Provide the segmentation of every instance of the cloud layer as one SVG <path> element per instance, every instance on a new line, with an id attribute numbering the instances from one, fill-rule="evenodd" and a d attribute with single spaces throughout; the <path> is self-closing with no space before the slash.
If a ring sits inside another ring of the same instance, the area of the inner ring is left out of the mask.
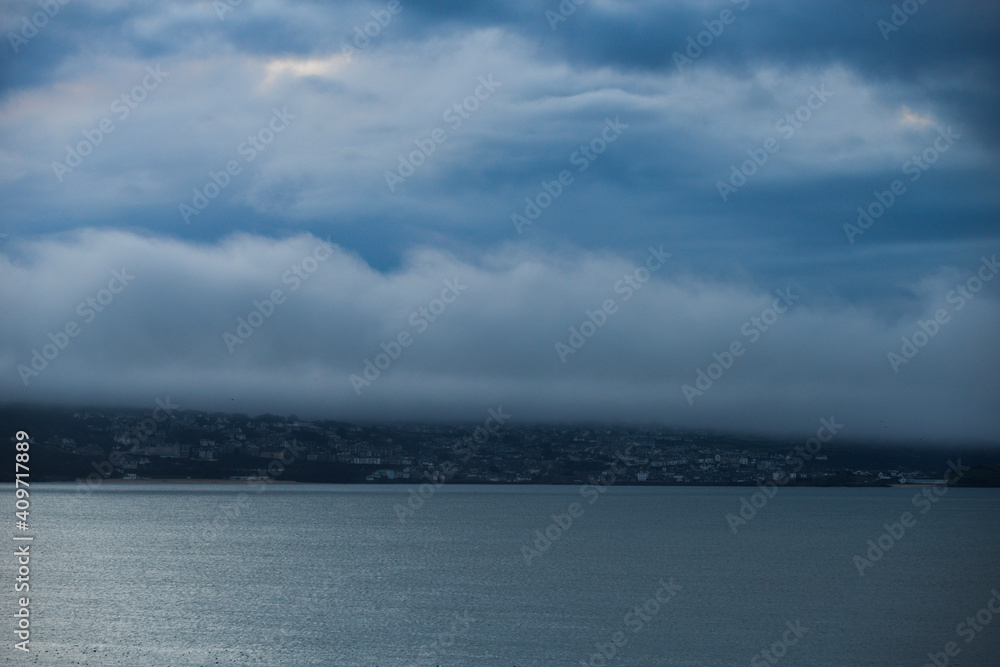
<path id="1" fill-rule="evenodd" d="M 24 0 L 0 7 L 0 118 L 1 276 L 0 400 L 147 402 L 167 393 L 194 406 L 360 418 L 476 418 L 490 402 L 502 402 L 523 419 L 622 419 L 767 432 L 805 432 L 823 413 L 837 414 L 860 437 L 959 439 L 997 437 L 997 282 L 966 298 L 953 296 L 997 250 L 1000 49 L 994 35 L 1000 8 L 993 2 L 815 2 L 801 7 L 770 0 L 527 2 L 290 2 L 275 0 L 161 2 Z M 790 288 L 802 296 L 752 343 L 743 327 Z M 912 359 L 892 365 L 887 357 L 941 310 L 948 318 Z M 370 386 L 350 379 L 403 332 L 412 339 Z M 608 298 L 617 308 L 578 351 L 555 350 Z M 650 247 L 673 254 L 627 302 L 619 281 L 645 263 Z M 737 341 L 746 349 L 705 391 L 695 381 Z M 52 339 L 69 341 L 37 376 L 20 371 Z M 250 325 L 251 310 L 278 288 L 285 299 L 257 329 Z M 419 308 L 438 308 L 447 279 L 457 297 L 432 322 Z M 241 316 L 254 333 L 244 340 L 235 329 Z"/>
<path id="2" fill-rule="evenodd" d="M 940 241 L 975 242 L 995 238 L 997 46 L 986 34 L 998 11 L 991 2 L 925 6 L 885 42 L 875 22 L 889 13 L 866 4 L 820 3 L 795 13 L 779 2 L 644 4 L 588 3 L 551 31 L 544 3 L 408 3 L 357 50 L 355 28 L 364 28 L 385 4 L 245 2 L 219 18 L 211 3 L 73 3 L 68 4 L 27 43 L 3 53 L 6 82 L 0 107 L 0 182 L 7 205 L 7 231 L 29 234 L 87 226 L 137 226 L 187 238 L 221 238 L 238 229 L 278 235 L 303 229 L 336 237 L 380 266 L 393 265 L 414 244 L 477 245 L 505 242 L 512 232 L 509 217 L 599 132 L 606 117 L 620 118 L 629 128 L 532 230 L 538 242 L 627 249 L 653 236 L 707 243 L 697 261 L 715 273 L 738 258 L 731 247 L 704 241 L 718 234 L 776 246 L 773 254 L 830 255 L 848 248 L 842 226 L 931 144 L 940 128 L 950 127 L 962 137 L 902 198 L 864 243 L 897 248 Z M 781 147 L 738 192 L 723 202 L 717 186 L 770 137 Z M 199 215 L 185 220 L 178 209 L 233 159 L 241 172 Z M 448 136 L 404 184 L 390 192 L 385 177 L 438 127 Z M 736 17 L 690 64 L 678 69 L 673 60 L 726 9 Z M 250 158 L 239 147 L 266 127 L 276 107 L 294 116 L 288 128 Z M 823 85 L 831 97 L 789 136 L 776 127 Z M 474 95 L 480 78 L 489 75 L 501 85 L 455 126 L 445 114 Z M 3 26 L 13 32 L 38 7 L 32 3 L 10 3 L 3 12 Z M 91 136 L 101 139 L 70 173 L 61 170 L 74 151 Z M 153 89 L 141 90 L 149 68 L 166 73 Z M 777 271 L 772 258 L 749 269 Z"/>
<path id="3" fill-rule="evenodd" d="M 996 360 L 997 295 L 991 284 L 960 299 L 952 290 L 976 288 L 974 274 L 991 275 L 977 255 L 963 267 L 943 267 L 912 287 L 920 306 L 897 318 L 827 300 L 791 284 L 766 290 L 694 277 L 673 267 L 681 248 L 638 248 L 627 257 L 609 253 L 551 254 L 515 244 L 468 262 L 434 249 L 415 249 L 396 272 L 379 272 L 354 255 L 309 235 L 273 240 L 240 234 L 212 246 L 126 233 L 89 230 L 58 239 L 16 244 L 1 265 L 5 347 L 0 363 L 1 399 L 143 404 L 168 395 L 183 405 L 256 412 L 274 410 L 340 418 L 474 418 L 497 402 L 519 419 L 623 419 L 782 434 L 806 432 L 820 416 L 834 415 L 857 437 L 940 440 L 993 437 L 998 426 Z M 935 334 L 895 371 L 887 353 L 903 354 L 901 338 L 913 339 L 923 321 Z M 53 357 L 37 374 L 27 372 L 35 350 Z M 930 325 L 941 308 L 949 314 L 936 328 Z M 719 376 L 708 387 L 697 371 Z"/>

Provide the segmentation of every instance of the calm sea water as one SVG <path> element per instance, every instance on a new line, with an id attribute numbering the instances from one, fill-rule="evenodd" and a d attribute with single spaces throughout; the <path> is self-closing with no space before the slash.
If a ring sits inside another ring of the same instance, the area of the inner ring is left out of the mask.
<path id="1" fill-rule="evenodd" d="M 725 518 L 753 488 L 610 488 L 590 504 L 577 487 L 443 486 L 402 522 L 396 512 L 408 502 L 407 487 L 272 485 L 239 501 L 246 486 L 214 484 L 106 484 L 80 499 L 74 485 L 32 485 L 31 655 L 13 650 L 14 566 L 10 554 L 0 564 L 5 584 L 2 662 L 53 665 L 691 665 L 922 665 L 953 640 L 958 650 L 950 665 L 1000 665 L 1000 616 L 959 635 L 959 624 L 984 609 L 1000 583 L 1000 490 L 951 489 L 924 514 L 911 501 L 917 489 L 781 489 L 734 535 Z M 861 577 L 853 560 L 906 511 L 917 520 Z M 556 539 L 528 563 L 522 551 L 576 501 L 582 510 L 566 530 L 548 529 Z"/>

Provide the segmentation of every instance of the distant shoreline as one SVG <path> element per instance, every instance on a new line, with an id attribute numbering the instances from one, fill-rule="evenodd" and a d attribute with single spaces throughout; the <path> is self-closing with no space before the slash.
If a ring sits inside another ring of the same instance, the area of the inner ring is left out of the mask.
<path id="1" fill-rule="evenodd" d="M 194 484 L 217 483 L 229 484 L 252 483 L 281 484 L 299 484 L 303 483 L 292 480 L 253 480 L 213 479 L 176 478 L 178 479 L 166 478 L 138 479 L 116 479 L 106 479 L 101 483 L 116 483 L 120 484 L 139 483 L 190 483 Z"/>
<path id="2" fill-rule="evenodd" d="M 384 487 L 398 487 L 423 484 L 439 484 L 435 482 L 416 480 L 385 482 L 305 482 L 293 480 L 243 480 L 221 479 L 157 478 L 153 479 L 104 479 L 100 484 L 108 483 L 118 485 L 136 484 L 140 485 L 173 483 L 198 485 L 209 484 L 220 484 L 237 485 L 242 484 L 303 485 L 307 484 Z M 784 484 L 788 488 L 846 488 L 850 489 L 873 488 L 922 488 L 940 486 L 951 488 L 998 488 L 997 486 L 983 485 L 907 484 L 894 483 L 861 485 L 841 484 L 820 485 L 816 484 Z M 760 486 L 756 483 L 736 484 L 696 483 L 677 483 L 669 484 L 655 483 L 617 482 L 607 486 L 641 488 L 754 488 Z M 588 484 L 600 484 L 596 482 L 492 482 L 449 481 L 440 484 L 444 486 L 580 486 Z M 36 484 L 50 484 L 87 483 L 83 480 L 32 480 Z M 14 484 L 11 480 L 0 484 Z"/>

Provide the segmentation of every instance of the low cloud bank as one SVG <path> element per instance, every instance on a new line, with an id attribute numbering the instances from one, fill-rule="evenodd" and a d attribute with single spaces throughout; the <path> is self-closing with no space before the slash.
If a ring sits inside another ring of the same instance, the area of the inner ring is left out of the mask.
<path id="1" fill-rule="evenodd" d="M 1000 317 L 994 252 L 959 267 L 943 267 L 916 286 L 920 307 L 899 317 L 808 294 L 791 285 L 758 286 L 715 282 L 676 272 L 670 262 L 684 250 L 653 245 L 626 256 L 603 254 L 553 255 L 525 246 L 508 246 L 467 261 L 430 248 L 413 251 L 399 269 L 382 273 L 337 246 L 307 234 L 278 240 L 239 234 L 212 245 L 98 229 L 72 235 L 7 242 L 1 253 L 0 400 L 148 406 L 165 395 L 185 407 L 346 419 L 478 419 L 486 408 L 500 404 L 518 420 L 626 420 L 784 435 L 807 434 L 819 418 L 832 416 L 845 425 L 844 436 L 918 442 L 995 439 L 999 423 L 996 334 Z"/>

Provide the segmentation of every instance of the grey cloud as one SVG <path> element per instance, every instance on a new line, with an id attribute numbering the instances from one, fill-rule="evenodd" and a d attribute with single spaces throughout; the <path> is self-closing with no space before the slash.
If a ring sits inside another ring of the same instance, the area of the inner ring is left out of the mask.
<path id="1" fill-rule="evenodd" d="M 996 152 L 997 62 L 995 3 L 927 3 L 885 42 L 874 23 L 892 7 L 859 2 L 802 5 L 754 0 L 691 66 L 678 73 L 671 54 L 731 2 L 585 2 L 553 32 L 544 15 L 558 2 L 403 2 L 403 12 L 348 62 L 340 49 L 382 3 L 245 1 L 220 20 L 210 2 L 103 3 L 72 0 L 19 52 L 0 50 L 0 185 L 4 206 L 1 304 L 11 315 L 1 329 L 2 400 L 118 402 L 172 391 L 192 405 L 356 417 L 472 417 L 488 402 L 505 401 L 526 418 L 634 419 L 773 432 L 808 428 L 824 410 L 849 418 L 859 436 L 995 438 L 995 289 L 985 289 L 909 364 L 893 374 L 885 357 L 997 244 Z M 769 291 L 792 284 L 804 299 L 703 397 L 688 405 L 679 389 L 740 334 L 740 324 L 767 305 Z M 668 266 L 563 365 L 554 349 L 653 243 L 675 252 Z M 221 337 L 267 295 L 315 243 L 304 231 L 333 238 L 341 248 L 231 355 Z M 356 395 L 348 378 L 409 324 L 408 317 L 457 276 L 469 287 L 374 385 Z M 510 221 L 597 134 L 608 117 L 620 117 L 630 128 L 519 235 Z M 16 369 L 77 314 L 80 301 L 99 292 L 125 266 L 137 277 L 26 387 Z M 483 74 L 504 83 L 393 193 L 384 175 L 444 121 L 441 113 L 470 94 Z M 728 201 L 721 201 L 716 184 L 777 132 L 776 121 L 800 107 L 817 84 L 835 93 Z M 843 230 L 947 126 L 962 134 L 852 246 Z M 171 75 L 123 120 L 109 106 L 156 65 Z M 116 127 L 60 182 L 51 166 L 109 116 Z M 234 159 L 241 169 L 187 225 L 178 210 Z M 251 161 L 238 147 L 284 107 L 297 117 Z M 13 1 L 0 9 L 0 27 L 11 30 L 37 4 Z"/>
<path id="2" fill-rule="evenodd" d="M 278 240 L 242 235 L 211 245 L 94 229 L 61 238 L 5 243 L 0 270 L 4 323 L 0 332 L 0 396 L 4 400 L 135 403 L 167 394 L 185 405 L 252 411 L 276 410 L 340 418 L 473 418 L 485 405 L 500 401 L 521 419 L 584 419 L 637 420 L 778 434 L 803 433 L 819 415 L 834 414 L 858 437 L 949 440 L 994 438 L 998 423 L 995 330 L 999 318 L 997 290 L 991 282 L 959 311 L 947 301 L 948 292 L 976 272 L 980 255 L 970 255 L 965 266 L 940 268 L 912 286 L 919 305 L 894 319 L 807 293 L 754 343 L 740 328 L 775 302 L 772 290 L 703 279 L 665 266 L 627 300 L 614 286 L 644 261 L 648 250 L 640 246 L 626 256 L 608 253 L 555 256 L 526 246 L 510 246 L 468 262 L 433 249 L 415 250 L 398 270 L 383 273 L 336 246 L 324 261 L 305 262 L 321 245 L 314 236 L 297 236 Z M 910 362 L 894 373 L 886 356 L 943 306 L 952 316 Z M 563 364 L 555 348 L 608 298 L 620 308 Z M 681 390 L 738 340 L 747 350 L 690 406 Z M 26 387 L 17 370 L 72 321 L 81 329 Z M 413 340 L 359 396 L 350 381 L 403 331 Z M 286 298 L 231 354 L 223 338 L 278 288 Z M 89 321 L 78 304 L 106 289 L 116 269 L 136 277 Z M 441 296 L 447 281 L 459 281 L 459 296 L 421 330 L 419 310 Z M 319 267 L 295 288 L 294 267 Z M 677 258 L 685 249 L 670 247 Z"/>

